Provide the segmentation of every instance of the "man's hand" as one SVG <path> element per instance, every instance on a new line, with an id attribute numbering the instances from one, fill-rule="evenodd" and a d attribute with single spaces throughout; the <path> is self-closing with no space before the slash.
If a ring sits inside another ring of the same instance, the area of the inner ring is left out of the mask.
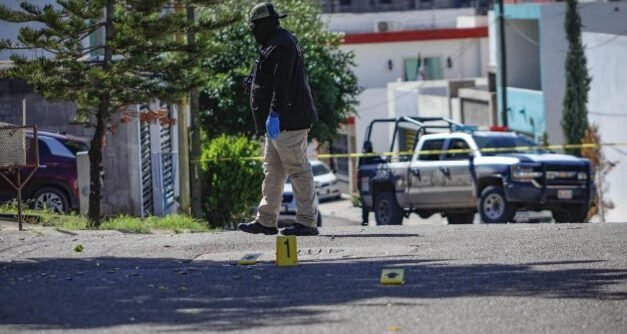
<path id="1" fill-rule="evenodd" d="M 277 139 L 279 136 L 280 132 L 280 128 L 279 115 L 274 111 L 272 111 L 269 115 L 266 122 L 266 127 L 267 133 L 270 139 Z"/>

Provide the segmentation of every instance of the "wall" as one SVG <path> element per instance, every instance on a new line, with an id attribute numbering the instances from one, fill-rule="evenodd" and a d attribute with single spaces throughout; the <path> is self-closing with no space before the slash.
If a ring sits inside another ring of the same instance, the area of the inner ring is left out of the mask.
<path id="1" fill-rule="evenodd" d="M 358 116 L 355 119 L 356 152 L 361 152 L 366 130 L 371 121 L 378 118 L 387 118 L 387 88 L 375 88 L 364 90 L 358 97 L 360 103 L 357 107 Z M 374 151 L 382 151 L 387 150 L 388 140 L 388 128 L 384 126 L 375 126 L 376 133 L 371 136 Z"/>
<path id="2" fill-rule="evenodd" d="M 541 90 L 539 54 L 538 31 L 538 20 L 513 20 L 508 20 L 505 27 L 506 35 L 507 73 L 507 80 L 508 86 L 512 87 L 537 90 Z"/>
<path id="3" fill-rule="evenodd" d="M 498 39 L 497 34 L 498 30 L 496 16 L 494 11 L 488 11 L 488 33 L 489 37 L 488 48 L 488 66 L 497 66 L 498 62 L 497 58 L 498 56 L 498 46 L 497 41 Z"/>
<path id="4" fill-rule="evenodd" d="M 339 48 L 343 51 L 351 51 L 355 53 L 355 62 L 356 66 L 353 70 L 357 76 L 359 85 L 365 88 L 378 88 L 385 87 L 387 83 L 402 80 L 404 76 L 404 67 L 403 58 L 416 58 L 420 52 L 421 57 L 440 56 L 442 60 L 443 74 L 444 79 L 452 79 L 481 76 L 486 74 L 487 44 L 487 38 L 475 39 L 462 39 L 431 41 L 398 42 L 388 43 L 356 44 L 343 45 Z M 447 57 L 451 57 L 452 67 L 447 69 L 446 62 Z M 388 68 L 388 60 L 392 60 L 392 70 Z"/>
<path id="5" fill-rule="evenodd" d="M 485 89 L 475 88 L 465 88 L 459 90 L 461 109 L 461 114 L 459 119 L 462 123 L 487 127 L 497 124 L 496 105 L 496 94 Z"/>
<path id="6" fill-rule="evenodd" d="M 449 109 L 449 100 L 447 96 L 431 95 L 421 94 L 418 98 L 418 106 L 419 104 L 418 116 L 427 117 L 440 117 L 449 118 L 451 113 Z"/>
<path id="7" fill-rule="evenodd" d="M 445 80 L 416 81 L 410 82 L 392 82 L 388 84 L 388 110 L 387 117 L 394 118 L 402 116 L 420 116 L 451 117 L 457 121 L 461 121 L 460 101 L 457 97 L 464 87 L 486 86 L 486 78 L 470 78 L 468 79 L 451 81 Z"/>
<path id="8" fill-rule="evenodd" d="M 488 19 L 487 15 L 475 15 L 471 16 L 458 16 L 457 19 L 456 27 L 459 28 L 465 28 L 484 27 L 488 25 Z"/>
<path id="9" fill-rule="evenodd" d="M 450 90 L 454 90 L 464 86 L 469 86 L 467 82 L 473 82 L 474 86 L 485 86 L 486 82 L 485 78 L 473 78 L 451 83 L 447 80 L 418 81 L 410 82 L 394 82 L 388 84 L 388 112 L 387 117 L 391 118 L 395 118 L 403 116 L 429 116 L 450 118 L 455 121 L 461 121 L 461 103 L 460 98 L 449 96 L 457 96 L 457 93 L 451 94 Z M 388 143 L 391 139 L 394 125 L 390 125 L 388 131 Z"/>
<path id="10" fill-rule="evenodd" d="M 140 120 L 133 118 L 131 122 L 119 126 L 115 132 L 107 134 L 106 143 L 103 153 L 103 162 L 105 171 L 102 207 L 103 214 L 126 214 L 139 216 L 141 212 L 140 184 L 139 164 L 140 164 L 138 124 Z"/>
<path id="11" fill-rule="evenodd" d="M 391 0 L 391 3 L 387 4 L 374 3 L 369 0 L 352 0 L 350 5 L 341 5 L 339 0 L 320 0 L 323 12 L 366 12 L 378 10 L 400 10 L 415 9 L 420 0 Z"/>
<path id="12" fill-rule="evenodd" d="M 401 30 L 418 30 L 438 28 L 448 28 L 457 27 L 457 16 L 472 16 L 475 12 L 473 8 L 461 8 L 459 9 L 440 9 L 424 11 L 377 12 L 373 12 L 360 14 L 339 13 L 333 14 L 322 14 L 322 21 L 326 23 L 328 30 L 336 32 L 353 33 L 360 33 L 375 32 L 375 26 L 377 21 L 384 21 L 399 22 Z"/>
<path id="13" fill-rule="evenodd" d="M 545 103 L 545 95 L 540 91 L 508 87 L 507 91 L 508 111 L 508 127 L 513 130 L 533 135 L 537 139 L 541 139 L 546 129 L 544 105 Z"/>
<path id="14" fill-rule="evenodd" d="M 561 3 L 540 5 L 541 13 L 540 33 L 541 53 L 542 87 L 546 97 L 545 101 L 546 121 L 550 143 L 560 144 L 564 142 L 563 133 L 560 126 L 562 104 L 565 88 L 564 68 L 565 58 L 568 47 L 563 26 L 564 22 L 565 4 Z M 627 2 L 609 2 L 607 3 L 587 3 L 579 5 L 579 11 L 582 18 L 583 32 L 591 32 L 621 34 L 625 33 L 625 22 L 627 22 Z M 596 44 L 589 44 L 586 49 L 601 47 Z"/>
<path id="15" fill-rule="evenodd" d="M 26 98 L 26 125 L 37 125 L 41 129 L 62 132 L 67 132 L 79 136 L 91 137 L 93 131 L 80 125 L 70 125 L 76 114 L 76 108 L 74 103 L 49 101 L 32 91 L 24 82 L 5 79 L 0 79 L 0 122 L 16 124 L 22 124 L 22 100 Z"/>
<path id="16" fill-rule="evenodd" d="M 602 141 L 607 143 L 618 142 L 626 142 L 625 127 L 627 123 L 627 101 L 624 96 L 627 91 L 627 82 L 624 77 L 627 72 L 627 37 L 609 34 L 589 33 L 583 33 L 582 38 L 585 45 L 603 45 L 603 47 L 589 48 L 586 52 L 590 74 L 593 78 L 590 88 L 588 105 L 589 113 L 589 122 L 599 124 Z M 610 222 L 627 222 L 627 177 L 627 146 L 618 146 L 616 147 L 604 147 L 603 152 L 608 160 L 619 163 L 608 175 L 606 181 L 609 186 L 606 196 L 613 201 L 616 207 L 607 213 L 606 220 Z"/>

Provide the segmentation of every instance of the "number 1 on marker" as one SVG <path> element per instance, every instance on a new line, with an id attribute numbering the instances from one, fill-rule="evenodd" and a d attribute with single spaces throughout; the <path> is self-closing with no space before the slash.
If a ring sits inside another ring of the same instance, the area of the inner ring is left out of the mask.
<path id="1" fill-rule="evenodd" d="M 279 266 L 293 266 L 297 264 L 297 242 L 295 236 L 278 236 L 276 246 L 276 264 Z"/>

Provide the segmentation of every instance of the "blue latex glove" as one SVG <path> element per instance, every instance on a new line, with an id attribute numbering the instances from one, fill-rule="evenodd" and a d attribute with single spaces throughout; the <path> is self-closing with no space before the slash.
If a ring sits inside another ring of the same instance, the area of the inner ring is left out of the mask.
<path id="1" fill-rule="evenodd" d="M 280 128 L 279 115 L 274 111 L 272 111 L 269 115 L 266 122 L 266 127 L 267 133 L 270 139 L 277 139 L 279 136 L 280 132 Z"/>

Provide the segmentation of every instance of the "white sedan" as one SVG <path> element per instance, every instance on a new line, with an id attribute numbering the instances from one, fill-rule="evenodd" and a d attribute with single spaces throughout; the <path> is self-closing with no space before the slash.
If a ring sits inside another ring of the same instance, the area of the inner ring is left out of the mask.
<path id="1" fill-rule="evenodd" d="M 334 173 L 330 170 L 328 166 L 322 162 L 317 160 L 311 160 L 312 171 L 314 178 L 315 186 L 317 194 L 320 200 L 331 199 L 336 199 L 340 198 L 341 194 L 340 190 L 337 184 L 337 178 Z"/>

